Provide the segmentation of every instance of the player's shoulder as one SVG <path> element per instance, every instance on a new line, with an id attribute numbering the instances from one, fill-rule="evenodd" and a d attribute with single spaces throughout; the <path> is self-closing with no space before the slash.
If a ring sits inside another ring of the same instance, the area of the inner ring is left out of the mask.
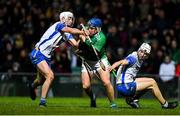
<path id="1" fill-rule="evenodd" d="M 104 32 L 102 31 L 100 31 L 99 34 L 103 36 L 105 36 Z"/>
<path id="2" fill-rule="evenodd" d="M 138 58 L 137 52 L 135 51 L 131 53 L 126 57 L 132 57 L 136 59 Z"/>
<path id="3" fill-rule="evenodd" d="M 53 28 L 54 26 L 55 30 L 60 31 L 65 27 L 67 26 L 63 23 L 59 22 L 55 22 L 53 25 Z"/>
<path id="4" fill-rule="evenodd" d="M 56 22 L 55 21 L 54 25 L 60 25 L 65 26 L 65 23 L 59 22 L 60 21 Z"/>
<path id="5" fill-rule="evenodd" d="M 137 56 L 137 52 L 135 51 L 131 53 L 132 55 Z"/>
<path id="6" fill-rule="evenodd" d="M 106 38 L 105 34 L 101 31 L 98 33 L 96 34 L 102 38 L 106 39 Z"/>
<path id="7" fill-rule="evenodd" d="M 131 53 L 127 56 L 137 56 L 137 52 L 135 51 Z"/>

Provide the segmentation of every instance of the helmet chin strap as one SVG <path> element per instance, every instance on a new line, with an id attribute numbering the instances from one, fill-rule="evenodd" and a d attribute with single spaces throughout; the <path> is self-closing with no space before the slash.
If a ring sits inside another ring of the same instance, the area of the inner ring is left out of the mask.
<path id="1" fill-rule="evenodd" d="M 100 32 L 101 31 L 101 27 L 96 27 L 97 32 Z"/>

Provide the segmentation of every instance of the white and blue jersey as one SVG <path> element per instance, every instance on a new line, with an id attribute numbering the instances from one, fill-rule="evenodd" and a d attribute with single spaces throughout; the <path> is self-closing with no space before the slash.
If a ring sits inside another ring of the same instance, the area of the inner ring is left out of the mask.
<path id="1" fill-rule="evenodd" d="M 61 31 L 66 25 L 63 23 L 58 22 L 54 23 L 51 27 L 50 26 L 47 30 L 43 35 L 40 40 L 35 46 L 36 49 L 33 50 L 30 55 L 30 60 L 31 58 L 32 63 L 36 65 L 37 64 L 43 60 L 44 60 L 50 64 L 49 62 L 51 57 L 51 55 L 55 48 L 59 47 L 60 44 L 68 40 L 73 39 L 73 38 L 72 34 L 68 33 L 64 33 Z"/>
<path id="2" fill-rule="evenodd" d="M 120 66 L 117 72 L 117 77 L 116 81 L 117 85 L 117 88 L 120 93 L 125 96 L 129 96 L 134 94 L 136 90 L 136 85 L 135 81 L 134 81 L 137 74 L 143 62 L 143 61 L 138 59 L 138 57 L 137 52 L 134 52 L 130 54 L 125 58 L 128 62 L 128 65 L 124 66 L 125 67 Z"/>

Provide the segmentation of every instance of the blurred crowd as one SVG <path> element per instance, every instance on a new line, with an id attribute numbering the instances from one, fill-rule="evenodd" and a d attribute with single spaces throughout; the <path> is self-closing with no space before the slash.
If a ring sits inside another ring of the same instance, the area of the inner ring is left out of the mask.
<path id="1" fill-rule="evenodd" d="M 59 20 L 59 13 L 66 10 L 71 11 L 74 13 L 76 20 L 74 27 L 79 27 L 79 23 L 86 23 L 90 18 L 95 17 L 101 18 L 104 24 L 102 28 L 103 31 L 107 37 L 107 43 L 106 48 L 108 57 L 111 63 L 123 58 L 128 54 L 135 50 L 137 50 L 142 42 L 149 42 L 152 46 L 152 51 L 149 59 L 143 66 L 143 73 L 154 74 L 159 74 L 160 65 L 163 63 L 166 56 L 170 56 L 170 60 L 174 62 L 174 64 L 177 76 L 180 72 L 180 43 L 180 19 L 180 0 L 110 0 L 41 0 L 0 0 L 0 5 L 0 72 L 34 72 L 34 68 L 31 63 L 28 55 L 42 35 L 50 25 Z M 80 67 L 80 60 L 74 55 L 73 55 L 69 45 L 64 44 L 54 51 L 52 63 L 52 67 L 55 73 L 71 73 L 73 68 Z"/>

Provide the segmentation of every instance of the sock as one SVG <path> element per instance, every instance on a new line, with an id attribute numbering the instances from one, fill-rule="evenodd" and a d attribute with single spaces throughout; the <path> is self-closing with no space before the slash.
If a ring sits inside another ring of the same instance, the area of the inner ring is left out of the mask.
<path id="1" fill-rule="evenodd" d="M 116 108 L 117 106 L 115 102 L 113 100 L 110 104 L 111 109 L 112 108 Z"/>
<path id="2" fill-rule="evenodd" d="M 95 100 L 96 100 L 96 97 L 94 93 L 92 91 L 93 97 L 90 99 Z"/>
<path id="3" fill-rule="evenodd" d="M 41 97 L 40 102 L 40 104 L 46 104 L 46 99 Z"/>
<path id="4" fill-rule="evenodd" d="M 134 102 L 138 102 L 138 99 L 135 99 Z"/>
<path id="5" fill-rule="evenodd" d="M 93 93 L 91 88 L 87 88 L 89 89 L 85 89 L 86 94 L 90 97 L 91 100 L 95 100 L 95 95 Z"/>
<path id="6" fill-rule="evenodd" d="M 166 100 L 165 103 L 161 106 L 165 107 L 168 107 L 168 102 Z"/>

